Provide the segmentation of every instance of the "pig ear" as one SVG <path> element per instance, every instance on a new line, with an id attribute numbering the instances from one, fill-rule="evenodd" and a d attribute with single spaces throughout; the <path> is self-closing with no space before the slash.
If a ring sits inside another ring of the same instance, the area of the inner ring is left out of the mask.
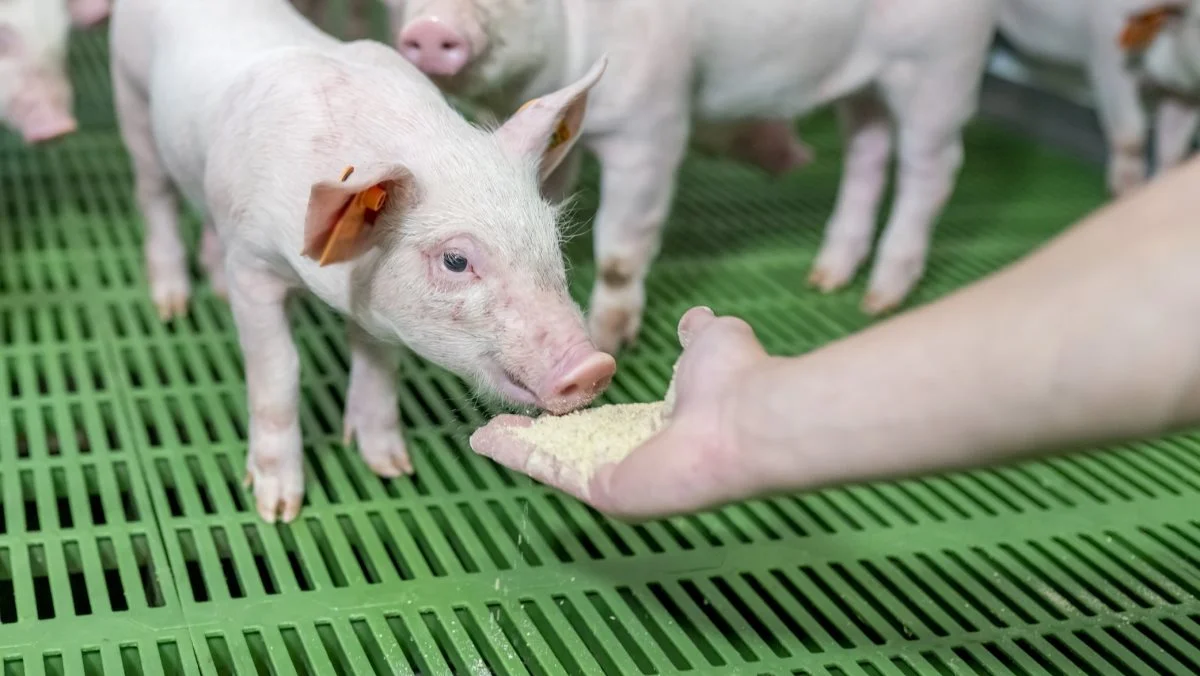
<path id="1" fill-rule="evenodd" d="M 109 16 L 111 9 L 111 0 L 68 0 L 68 7 L 73 23 L 80 27 L 89 27 L 99 23 Z"/>
<path id="2" fill-rule="evenodd" d="M 312 185 L 306 214 L 303 255 L 325 265 L 353 259 L 370 249 L 376 240 L 374 233 L 375 215 L 384 211 L 407 208 L 415 201 L 416 189 L 415 179 L 407 168 L 399 164 L 389 164 L 370 167 L 346 167 L 338 178 L 318 182 Z"/>
<path id="3" fill-rule="evenodd" d="M 583 122 L 589 92 L 601 77 L 607 66 L 607 55 L 602 55 L 584 76 L 573 83 L 546 96 L 534 99 L 526 103 L 495 132 L 504 146 L 515 153 L 537 159 L 539 163 L 539 176 L 542 181 L 556 168 L 577 141 Z"/>

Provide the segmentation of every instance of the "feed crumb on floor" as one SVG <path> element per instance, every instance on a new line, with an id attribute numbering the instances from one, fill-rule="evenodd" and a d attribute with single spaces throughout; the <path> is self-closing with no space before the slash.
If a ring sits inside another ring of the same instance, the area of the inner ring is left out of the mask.
<path id="1" fill-rule="evenodd" d="M 589 476 L 596 468 L 622 459 L 661 428 L 665 419 L 665 402 L 660 401 L 647 403 L 616 404 L 581 410 L 562 416 L 541 416 L 528 427 L 511 428 L 511 433 L 517 438 L 531 444 L 539 451 L 554 458 L 578 471 L 584 476 Z"/>

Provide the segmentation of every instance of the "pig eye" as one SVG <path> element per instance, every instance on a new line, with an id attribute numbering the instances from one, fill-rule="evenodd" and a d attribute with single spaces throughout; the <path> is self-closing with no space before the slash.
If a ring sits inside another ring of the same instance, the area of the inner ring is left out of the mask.
<path id="1" fill-rule="evenodd" d="M 446 269 L 451 272 L 458 273 L 464 272 L 468 265 L 468 260 L 463 256 L 454 252 L 448 252 L 443 255 L 443 264 Z"/>

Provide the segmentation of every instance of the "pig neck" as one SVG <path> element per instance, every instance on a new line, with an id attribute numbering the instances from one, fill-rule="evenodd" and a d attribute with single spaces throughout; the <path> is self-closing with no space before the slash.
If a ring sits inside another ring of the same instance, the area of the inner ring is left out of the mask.
<path id="1" fill-rule="evenodd" d="M 545 39 L 539 64 L 530 70 L 527 76 L 517 80 L 512 87 L 506 87 L 497 100 L 489 101 L 489 106 L 510 115 L 521 105 L 530 99 L 543 96 L 564 87 L 583 75 L 589 63 L 588 58 L 587 32 L 585 23 L 587 10 L 585 0 L 549 0 L 549 11 L 553 13 L 549 21 L 551 29 Z"/>

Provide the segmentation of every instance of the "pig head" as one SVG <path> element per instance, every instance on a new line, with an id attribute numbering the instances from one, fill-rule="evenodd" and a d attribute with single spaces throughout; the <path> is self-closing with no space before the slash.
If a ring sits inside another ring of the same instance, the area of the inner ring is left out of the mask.
<path id="1" fill-rule="evenodd" d="M 456 95 L 472 97 L 489 93 L 530 77 L 544 66 L 547 55 L 556 53 L 563 43 L 561 2 L 542 0 L 384 0 L 389 7 L 394 44 L 399 51 L 445 91 Z"/>
<path id="2" fill-rule="evenodd" d="M 346 180 L 334 178 L 312 186 L 306 219 L 305 248 L 308 256 L 328 263 L 359 258 L 351 273 L 351 314 L 359 325 L 382 341 L 401 341 L 420 355 L 476 382 L 480 389 L 516 403 L 540 407 L 552 413 L 564 413 L 587 404 L 607 387 L 616 367 L 613 358 L 595 349 L 585 330 L 582 314 L 568 293 L 555 208 L 539 194 L 539 177 L 559 165 L 580 134 L 588 93 L 603 72 L 607 60 L 602 58 L 578 81 L 531 103 L 494 132 L 472 127 L 475 138 L 464 144 L 417 143 L 405 150 L 403 162 L 387 162 L 356 168 Z M 376 185 L 386 193 L 374 227 L 363 230 L 331 258 L 325 254 L 337 220 L 351 201 Z"/>
<path id="3" fill-rule="evenodd" d="M 5 124 L 20 134 L 26 143 L 33 144 L 50 140 L 72 132 L 78 127 L 72 112 L 73 94 L 66 67 L 68 38 L 71 22 L 80 27 L 93 25 L 106 17 L 109 11 L 109 0 L 10 0 L 0 3 L 0 112 Z"/>

